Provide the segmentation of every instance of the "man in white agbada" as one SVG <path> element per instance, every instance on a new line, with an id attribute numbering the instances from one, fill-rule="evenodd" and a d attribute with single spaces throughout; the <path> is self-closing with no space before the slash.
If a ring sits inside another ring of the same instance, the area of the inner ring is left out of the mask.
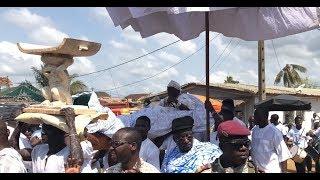
<path id="1" fill-rule="evenodd" d="M 255 124 L 257 124 L 252 130 L 252 138 L 251 153 L 253 161 L 256 167 L 256 171 L 259 172 L 272 173 L 276 173 L 287 172 L 287 160 L 291 158 L 291 154 L 284 140 L 281 132 L 273 125 L 268 123 L 268 111 L 264 109 L 259 108 L 254 111 Z"/>
<path id="2" fill-rule="evenodd" d="M 271 123 L 282 133 L 285 140 L 286 140 L 287 136 L 289 130 L 288 127 L 284 126 L 283 124 L 279 122 L 279 116 L 276 114 L 272 114 L 270 120 Z"/>
<path id="3" fill-rule="evenodd" d="M 15 128 L 14 128 L 12 134 L 11 132 L 11 137 L 9 140 L 11 144 L 12 147 L 19 152 L 19 153 L 22 157 L 24 161 L 23 162 L 28 172 L 31 173 L 32 171 L 31 152 L 33 148 L 32 144 L 30 139 L 36 125 L 31 125 L 26 123 L 20 122 L 19 122 Z"/>
<path id="4" fill-rule="evenodd" d="M 27 171 L 23 163 L 22 157 L 21 156 L 16 150 L 11 147 L 10 147 L 8 139 L 9 134 L 9 130 L 7 128 L 6 124 L 2 121 L 0 121 L 0 173 L 26 173 Z"/>
<path id="5" fill-rule="evenodd" d="M 180 110 L 191 110 L 195 108 L 195 104 L 194 103 L 187 95 L 188 94 L 181 94 L 181 86 L 176 82 L 172 80 L 171 80 L 168 85 L 167 88 L 168 97 L 165 98 L 160 101 L 159 105 L 165 107 L 174 107 Z"/>
<path id="6" fill-rule="evenodd" d="M 106 120 L 98 120 L 97 122 L 88 124 L 86 127 L 87 131 L 86 130 L 87 134 L 89 134 L 93 135 L 98 133 L 99 134 L 104 136 L 105 137 L 99 136 L 101 141 L 101 139 L 103 139 L 108 142 L 111 141 L 112 136 L 120 129 L 124 127 L 125 127 L 122 121 L 118 118 L 116 116 L 112 111 L 111 109 L 107 107 L 103 107 L 100 103 L 98 97 L 95 92 L 92 92 L 89 100 L 88 105 L 90 109 L 94 109 L 98 112 L 103 113 L 108 113 L 108 119 Z M 105 170 L 110 167 L 109 166 L 109 162 L 108 157 L 112 156 L 107 153 L 103 158 L 103 169 Z M 99 146 L 102 148 L 94 148 L 96 152 L 96 150 L 108 150 L 110 146 L 106 146 Z M 92 167 L 93 171 L 96 169 L 102 168 L 96 163 L 95 167 Z M 97 146 L 99 145 L 95 145 L 93 146 Z"/>
<path id="7" fill-rule="evenodd" d="M 139 154 L 139 157 L 143 159 L 146 162 L 152 165 L 158 169 L 160 171 L 159 151 L 158 147 L 147 137 L 148 133 L 148 132 L 150 129 L 150 119 L 146 116 L 140 116 L 136 121 L 135 127 L 140 133 L 142 138 L 142 142 Z"/>
<path id="8" fill-rule="evenodd" d="M 203 141 L 205 137 L 205 122 L 205 109 L 203 105 L 199 99 L 194 96 L 185 93 L 181 93 L 181 88 L 180 84 L 172 80 L 168 83 L 167 89 L 168 97 L 165 98 L 160 101 L 159 105 L 165 107 L 172 107 L 176 108 L 179 110 L 193 111 L 192 112 L 193 117 L 198 125 L 193 130 L 194 134 L 193 134 L 195 138 L 201 141 Z M 160 148 L 165 150 L 168 151 L 172 149 L 176 146 L 175 142 L 173 140 L 172 136 L 168 136 L 163 143 Z"/>
<path id="9" fill-rule="evenodd" d="M 308 143 L 312 138 L 308 136 L 307 137 L 308 130 L 304 127 L 302 125 L 302 117 L 300 116 L 296 116 L 295 121 L 295 126 L 291 128 L 287 135 L 290 143 L 290 140 L 293 144 L 294 145 L 304 149 L 308 147 Z M 295 163 L 297 173 L 305 173 L 305 169 L 307 165 L 310 172 L 311 170 L 312 164 L 310 155 L 309 157 L 308 155 L 304 160 L 304 161 L 300 163 L 296 162 Z"/>

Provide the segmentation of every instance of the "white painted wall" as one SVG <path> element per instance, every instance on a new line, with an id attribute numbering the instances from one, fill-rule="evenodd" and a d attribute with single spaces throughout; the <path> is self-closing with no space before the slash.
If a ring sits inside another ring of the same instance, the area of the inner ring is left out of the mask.
<path id="1" fill-rule="evenodd" d="M 317 113 L 319 117 L 320 115 L 320 96 L 319 98 L 311 97 L 302 97 L 301 100 L 312 102 L 311 103 L 312 106 L 311 111 L 305 111 L 304 116 L 304 120 L 303 125 L 307 130 L 311 129 L 311 118 L 313 117 L 313 113 Z M 279 120 L 282 124 L 284 121 L 284 112 L 282 111 L 271 111 L 270 110 L 268 119 L 270 119 L 270 118 L 272 114 L 276 114 L 279 116 Z M 256 104 L 258 102 L 258 98 L 256 96 L 255 101 Z M 268 96 L 267 98 L 269 98 Z"/>

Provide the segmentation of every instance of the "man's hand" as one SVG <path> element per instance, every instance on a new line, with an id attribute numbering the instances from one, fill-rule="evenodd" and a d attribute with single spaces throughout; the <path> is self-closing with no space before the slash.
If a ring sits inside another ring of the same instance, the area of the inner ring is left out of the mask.
<path id="1" fill-rule="evenodd" d="M 204 165 L 200 165 L 202 166 L 198 167 L 195 173 L 201 173 L 206 170 L 211 169 L 211 164 L 206 164 Z"/>
<path id="2" fill-rule="evenodd" d="M 80 162 L 76 159 L 72 158 L 69 157 L 67 161 L 67 164 L 65 169 L 65 173 L 80 173 L 81 168 L 80 164 L 82 163 Z"/>
<path id="3" fill-rule="evenodd" d="M 30 139 L 32 147 L 33 147 L 43 142 L 42 141 L 41 139 L 40 139 L 36 136 L 35 136 Z"/>

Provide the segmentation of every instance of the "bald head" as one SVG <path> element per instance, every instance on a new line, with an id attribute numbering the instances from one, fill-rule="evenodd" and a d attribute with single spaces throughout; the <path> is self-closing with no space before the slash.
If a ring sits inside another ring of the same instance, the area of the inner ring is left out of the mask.
<path id="1" fill-rule="evenodd" d="M 137 147 L 137 149 L 140 149 L 142 141 L 142 138 L 138 130 L 134 128 L 130 127 L 126 127 L 118 130 L 114 135 L 114 136 L 116 139 L 120 139 L 127 142 L 132 143 L 136 143 Z"/>

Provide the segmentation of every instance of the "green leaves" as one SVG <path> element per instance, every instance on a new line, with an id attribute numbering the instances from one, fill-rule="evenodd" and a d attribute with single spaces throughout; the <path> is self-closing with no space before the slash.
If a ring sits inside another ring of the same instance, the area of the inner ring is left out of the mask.
<path id="1" fill-rule="evenodd" d="M 301 85 L 303 81 L 299 73 L 298 72 L 302 73 L 306 73 L 307 71 L 308 70 L 304 67 L 300 65 L 292 64 L 286 64 L 286 65 L 276 76 L 274 83 L 276 85 L 280 83 L 282 79 L 284 87 L 294 87 L 297 85 Z"/>

